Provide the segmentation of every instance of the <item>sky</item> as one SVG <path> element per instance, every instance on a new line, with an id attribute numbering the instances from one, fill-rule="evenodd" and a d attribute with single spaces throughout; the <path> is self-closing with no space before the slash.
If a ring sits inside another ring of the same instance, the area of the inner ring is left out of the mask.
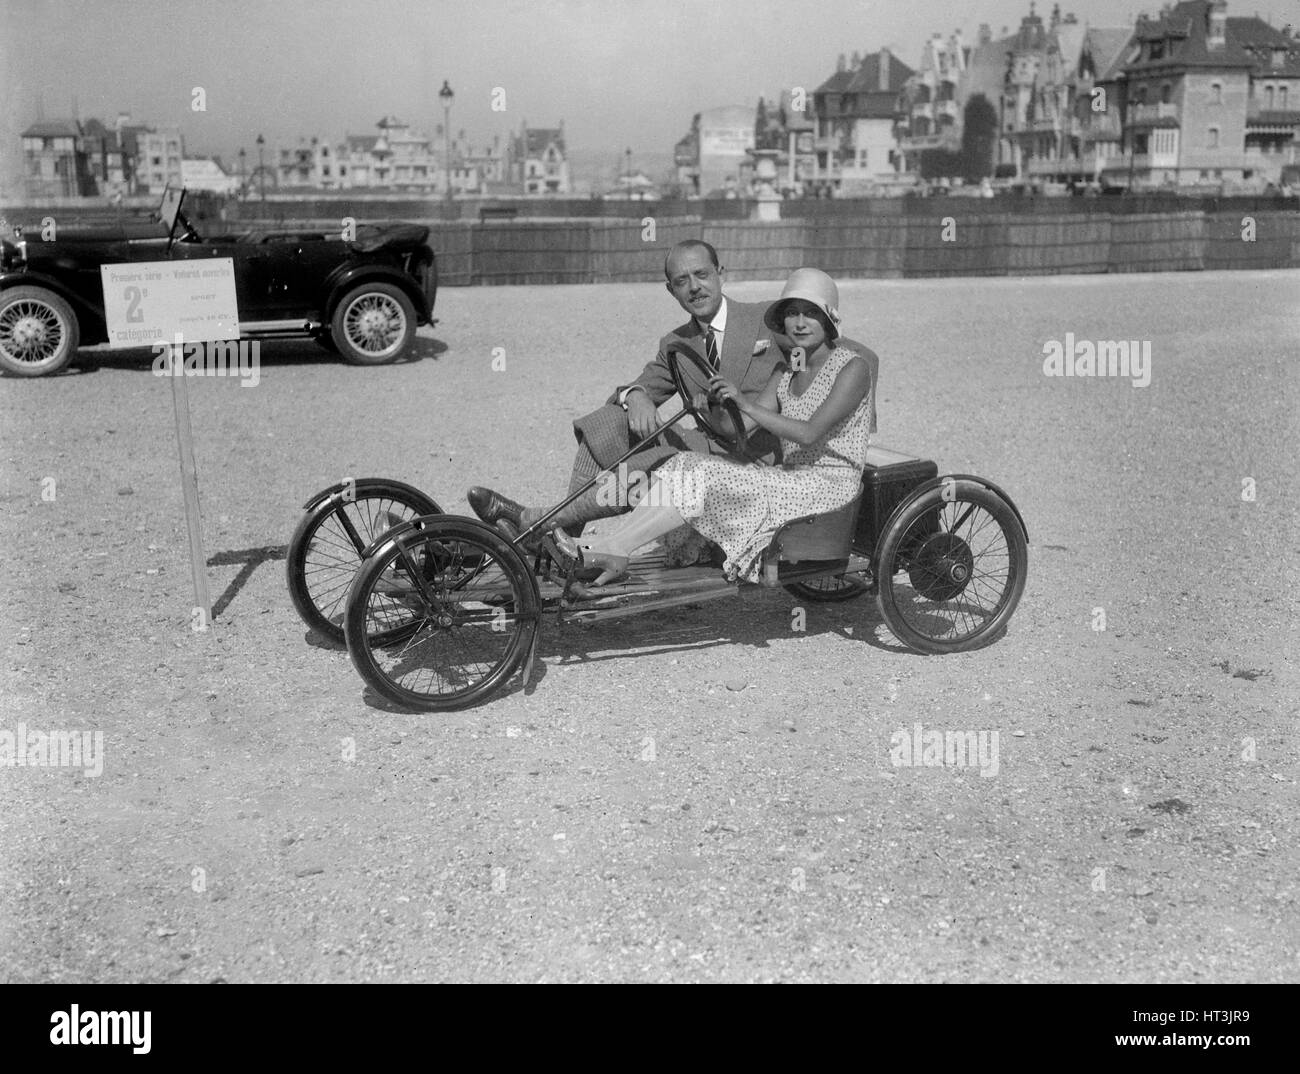
<path id="1" fill-rule="evenodd" d="M 814 87 L 834 72 L 838 54 L 890 48 L 913 67 L 928 36 L 958 29 L 973 43 L 981 23 L 1014 29 L 1030 6 L 1025 0 L 485 0 L 0 0 L 0 195 L 20 189 L 22 129 L 38 118 L 97 117 L 109 122 L 122 110 L 151 125 L 181 125 L 188 155 L 218 154 L 233 168 L 241 145 L 253 163 L 259 132 L 271 148 L 296 145 L 301 137 L 372 133 L 378 118 L 391 112 L 429 134 L 443 119 L 437 93 L 445 78 L 455 91 L 451 125 L 480 145 L 521 125 L 554 126 L 563 118 L 570 151 L 618 160 L 626 147 L 638 158 L 666 159 L 698 110 L 725 105 L 751 105 L 787 86 Z M 1060 6 L 1091 25 L 1129 26 L 1138 13 L 1155 13 L 1159 0 L 1068 0 Z M 1300 0 L 1261 0 L 1248 7 L 1229 2 L 1229 13 L 1271 15 L 1275 25 L 1300 19 Z M 195 86 L 206 91 L 206 112 L 191 110 Z M 491 108 L 496 90 L 504 90 L 504 112 Z M 1038 2 L 1037 11 L 1046 19 L 1052 4 Z"/>

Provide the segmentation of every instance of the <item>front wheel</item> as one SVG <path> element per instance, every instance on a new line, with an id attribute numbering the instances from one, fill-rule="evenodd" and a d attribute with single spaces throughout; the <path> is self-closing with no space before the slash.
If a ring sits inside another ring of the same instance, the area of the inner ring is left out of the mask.
<path id="1" fill-rule="evenodd" d="M 363 680 L 380 695 L 404 708 L 420 711 L 447 711 L 465 708 L 494 696 L 529 655 L 540 623 L 540 604 L 535 581 L 516 549 L 495 530 L 476 520 L 440 515 L 418 521 L 417 528 L 381 545 L 358 571 L 347 598 L 345 631 L 350 659 Z"/>
<path id="2" fill-rule="evenodd" d="M 17 376 L 34 377 L 55 373 L 67 366 L 75 354 L 79 344 L 79 327 L 74 311 L 62 297 L 41 287 L 21 286 L 0 292 L 0 368 Z"/>
<path id="3" fill-rule="evenodd" d="M 1012 507 L 1001 497 L 975 481 L 948 479 L 902 505 L 889 522 L 878 546 L 879 607 L 885 622 L 900 641 L 919 652 L 938 654 L 972 650 L 989 644 L 1000 634 L 1019 602 L 1026 581 L 1028 556 L 1026 534 Z"/>
<path id="4" fill-rule="evenodd" d="M 343 613 L 346 594 L 362 561 L 362 552 L 390 528 L 417 516 L 442 513 L 438 504 L 424 493 L 402 482 L 363 477 L 348 490 L 340 490 L 321 499 L 303 516 L 290 539 L 286 559 L 287 582 L 293 603 L 306 625 L 337 644 L 344 643 Z"/>
<path id="5" fill-rule="evenodd" d="M 410 298 L 395 285 L 375 282 L 362 284 L 346 294 L 337 305 L 331 320 L 331 336 L 341 355 L 350 363 L 364 365 L 378 365 L 393 362 L 407 351 L 413 341 L 416 329 L 416 313 Z"/>

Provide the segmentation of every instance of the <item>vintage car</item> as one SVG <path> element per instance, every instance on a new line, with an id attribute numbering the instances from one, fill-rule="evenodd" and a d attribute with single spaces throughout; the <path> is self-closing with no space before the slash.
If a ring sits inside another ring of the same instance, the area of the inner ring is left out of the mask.
<path id="1" fill-rule="evenodd" d="M 143 237 L 57 231 L 52 242 L 14 234 L 0 241 L 0 370 L 20 376 L 41 376 L 62 370 L 73 358 L 79 346 L 108 342 L 100 268 L 106 264 L 183 259 L 232 258 L 240 328 L 243 339 L 309 337 L 355 364 L 378 365 L 395 361 L 411 348 L 418 325 L 432 324 L 438 272 L 427 226 L 408 223 L 358 224 L 352 232 L 255 229 L 233 234 L 202 236 L 183 212 L 184 191 L 168 191 L 159 210 L 160 234 Z"/>

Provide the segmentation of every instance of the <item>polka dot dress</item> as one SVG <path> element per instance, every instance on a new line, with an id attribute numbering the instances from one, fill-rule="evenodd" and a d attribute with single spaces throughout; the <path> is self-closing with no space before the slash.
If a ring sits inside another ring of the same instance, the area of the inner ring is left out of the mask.
<path id="1" fill-rule="evenodd" d="M 874 386 L 855 411 L 832 428 L 824 438 L 805 447 L 783 439 L 783 465 L 744 464 L 722 457 L 682 451 L 656 470 L 667 498 L 697 531 L 720 545 L 727 555 L 724 573 L 733 580 L 758 581 L 762 555 L 779 525 L 798 517 L 835 510 L 852 500 L 859 491 L 868 444 Z M 778 383 L 777 395 L 780 412 L 791 419 L 808 420 L 828 396 L 839 372 L 855 354 L 844 348 L 834 349 L 801 396 L 790 393 L 793 371 L 787 370 Z"/>

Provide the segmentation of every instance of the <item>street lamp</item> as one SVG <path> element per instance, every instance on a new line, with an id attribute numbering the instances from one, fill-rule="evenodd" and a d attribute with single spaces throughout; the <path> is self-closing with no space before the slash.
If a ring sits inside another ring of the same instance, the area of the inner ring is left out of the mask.
<path id="1" fill-rule="evenodd" d="M 259 134 L 256 140 L 258 150 L 259 164 L 258 169 L 261 200 L 264 204 L 265 201 L 265 177 L 263 151 L 265 140 L 263 136 Z"/>
<path id="2" fill-rule="evenodd" d="M 449 85 L 449 81 L 445 79 L 438 95 L 444 107 L 444 135 L 445 157 L 446 199 L 450 201 L 453 196 L 451 180 L 450 133 L 450 122 L 449 118 L 450 110 L 454 97 L 454 92 Z"/>
<path id="3" fill-rule="evenodd" d="M 631 180 L 632 176 L 631 163 L 632 149 L 629 147 L 625 149 L 625 180 L 627 196 L 631 198 L 632 185 Z"/>
<path id="4" fill-rule="evenodd" d="M 238 152 L 240 173 L 239 200 L 244 200 L 247 194 L 245 172 L 246 151 L 242 146 Z"/>

